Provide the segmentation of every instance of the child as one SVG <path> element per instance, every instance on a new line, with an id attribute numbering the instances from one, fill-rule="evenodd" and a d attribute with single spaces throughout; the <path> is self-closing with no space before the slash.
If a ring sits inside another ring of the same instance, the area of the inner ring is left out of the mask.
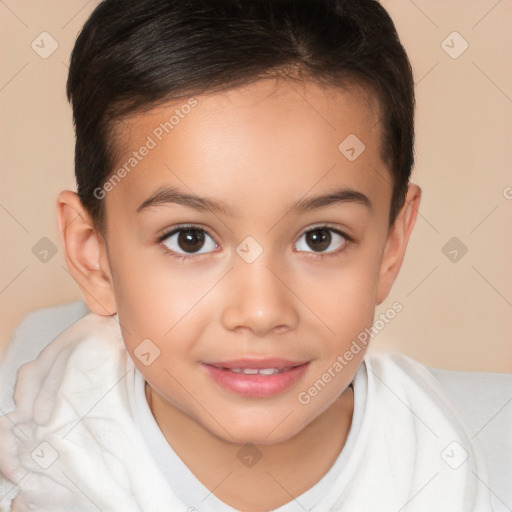
<path id="1" fill-rule="evenodd" d="M 105 0 L 95 9 L 78 38 L 72 54 L 67 90 L 75 118 L 77 192 L 63 191 L 58 198 L 58 220 L 68 268 L 82 290 L 91 313 L 76 322 L 19 372 L 15 393 L 16 409 L 0 420 L 2 510 L 75 511 L 367 511 L 491 511 L 488 469 L 482 448 L 438 382 L 423 366 L 402 354 L 370 355 L 367 351 L 376 306 L 385 300 L 399 271 L 419 207 L 421 190 L 409 181 L 413 160 L 413 80 L 409 62 L 386 11 L 375 0 Z M 402 310 L 398 300 L 378 321 L 389 321 Z"/>

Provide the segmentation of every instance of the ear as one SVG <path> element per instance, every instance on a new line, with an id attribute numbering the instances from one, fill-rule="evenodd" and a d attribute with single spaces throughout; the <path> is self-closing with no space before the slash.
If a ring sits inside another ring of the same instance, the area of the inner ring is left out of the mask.
<path id="1" fill-rule="evenodd" d="M 411 184 L 408 189 L 404 204 L 389 230 L 385 248 L 384 250 L 379 272 L 379 279 L 376 292 L 376 303 L 380 304 L 386 299 L 397 276 L 402 264 L 408 241 L 416 220 L 421 197 L 421 190 L 419 186 Z"/>
<path id="2" fill-rule="evenodd" d="M 80 287 L 89 308 L 93 313 L 104 316 L 108 316 L 116 313 L 116 306 L 113 285 L 105 240 L 94 228 L 90 217 L 83 207 L 78 195 L 74 192 L 67 190 L 61 192 L 57 199 L 57 218 L 60 237 L 68 269 L 72 276 Z"/>

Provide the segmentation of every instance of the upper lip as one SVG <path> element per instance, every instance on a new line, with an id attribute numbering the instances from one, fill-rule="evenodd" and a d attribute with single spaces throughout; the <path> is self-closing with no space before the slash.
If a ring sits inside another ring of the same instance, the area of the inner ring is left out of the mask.
<path id="1" fill-rule="evenodd" d="M 310 361 L 294 361 L 281 358 L 268 358 L 266 359 L 242 359 L 218 362 L 207 362 L 203 363 L 219 368 L 238 369 L 265 369 L 272 368 L 281 369 L 305 364 Z"/>

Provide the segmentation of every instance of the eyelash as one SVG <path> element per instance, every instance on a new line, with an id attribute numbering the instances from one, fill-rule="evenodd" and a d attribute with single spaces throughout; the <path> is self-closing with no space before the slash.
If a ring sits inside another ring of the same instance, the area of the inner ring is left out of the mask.
<path id="1" fill-rule="evenodd" d="M 344 246 L 340 249 L 324 253 L 308 252 L 309 256 L 307 256 L 318 260 L 341 255 L 341 253 L 345 252 L 347 246 L 355 241 L 355 239 L 344 232 L 325 224 L 319 224 L 311 227 L 303 231 L 298 238 L 298 240 L 306 233 L 319 229 L 326 229 L 343 237 L 346 241 Z M 195 225 L 181 225 L 163 234 L 157 238 L 157 243 L 162 244 L 163 241 L 175 234 L 186 229 L 193 229 L 204 232 L 215 241 L 214 237 L 205 228 Z M 166 254 L 176 259 L 188 262 L 199 259 L 211 253 L 183 255 L 172 251 L 166 247 L 164 247 Z"/>

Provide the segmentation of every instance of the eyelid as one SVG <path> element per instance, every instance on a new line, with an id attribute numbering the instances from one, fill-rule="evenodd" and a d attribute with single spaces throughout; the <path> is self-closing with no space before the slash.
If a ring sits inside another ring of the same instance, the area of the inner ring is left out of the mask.
<path id="1" fill-rule="evenodd" d="M 217 251 L 212 251 L 205 253 L 198 253 L 184 254 L 174 251 L 166 246 L 163 242 L 178 232 L 188 229 L 192 229 L 202 231 L 213 240 L 216 248 L 220 247 L 215 238 L 206 227 L 196 224 L 181 224 L 169 229 L 164 230 L 163 234 L 157 236 L 156 242 L 164 249 L 166 255 L 186 263 L 192 263 Z"/>
<path id="2" fill-rule="evenodd" d="M 356 240 L 352 236 L 347 233 L 344 229 L 330 223 L 325 222 L 323 223 L 319 223 L 309 226 L 302 231 L 301 232 L 298 239 L 306 233 L 312 231 L 316 229 L 325 228 L 333 231 L 342 236 L 349 242 L 353 242 Z"/>
<path id="3" fill-rule="evenodd" d="M 207 228 L 200 225 L 194 224 L 183 224 L 174 227 L 170 229 L 163 230 L 162 234 L 157 236 L 157 242 L 160 243 L 171 236 L 177 232 L 188 229 L 194 229 L 200 231 L 204 231 L 214 241 L 217 246 L 219 245 L 216 240 L 214 236 L 211 234 Z"/>
<path id="4" fill-rule="evenodd" d="M 157 238 L 157 242 L 160 243 L 167 238 L 178 232 L 182 230 L 189 229 L 195 229 L 204 231 L 209 236 L 215 241 L 216 245 L 219 245 L 215 238 L 209 231 L 207 228 L 200 225 L 194 224 L 182 224 L 170 229 L 163 230 L 163 234 L 159 235 Z M 340 229 L 336 226 L 326 222 L 322 223 L 319 223 L 309 226 L 301 231 L 297 238 L 298 239 L 306 233 L 315 229 L 324 228 L 331 229 L 336 232 L 342 236 L 348 241 L 353 242 L 354 238 L 345 231 Z"/>
<path id="5" fill-rule="evenodd" d="M 337 249 L 326 252 L 304 251 L 298 251 L 296 252 L 307 254 L 306 257 L 316 260 L 324 260 L 333 257 L 338 257 L 344 254 L 347 249 L 354 243 L 356 242 L 355 238 L 348 234 L 343 230 L 342 230 L 328 222 L 320 223 L 309 226 L 301 232 L 293 246 L 295 247 L 300 239 L 308 232 L 323 228 L 329 231 L 334 232 L 343 238 L 345 242 L 342 247 Z"/>
<path id="6" fill-rule="evenodd" d="M 346 241 L 343 248 L 328 252 L 302 251 L 297 252 L 305 252 L 313 258 L 326 258 L 338 255 L 346 250 L 347 245 L 356 241 L 352 236 L 347 234 L 345 231 L 330 223 L 326 222 L 322 222 L 311 225 L 302 230 L 294 243 L 294 247 L 303 235 L 316 229 L 324 228 L 332 231 L 343 237 Z M 196 224 L 182 224 L 166 230 L 162 234 L 157 237 L 157 242 L 160 244 L 167 239 L 176 233 L 188 229 L 194 229 L 205 232 L 214 242 L 217 247 L 220 247 L 215 238 L 206 227 Z M 189 260 L 200 259 L 215 251 L 204 253 L 186 254 L 177 253 L 166 247 L 166 252 L 173 257 L 182 260 Z"/>

